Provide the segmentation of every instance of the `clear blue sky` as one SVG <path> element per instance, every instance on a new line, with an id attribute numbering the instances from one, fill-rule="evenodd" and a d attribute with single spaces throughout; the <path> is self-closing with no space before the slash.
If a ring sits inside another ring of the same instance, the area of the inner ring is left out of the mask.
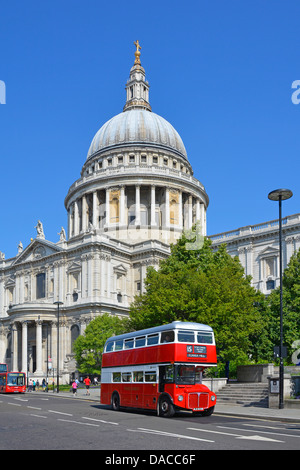
<path id="1" fill-rule="evenodd" d="M 57 243 L 61 226 L 67 227 L 67 214 L 63 203 L 69 187 L 78 178 L 94 134 L 108 119 L 122 111 L 125 100 L 125 84 L 134 60 L 134 41 L 139 38 L 142 48 L 141 58 L 150 86 L 150 101 L 153 111 L 168 120 L 182 136 L 195 175 L 204 185 L 210 199 L 207 215 L 208 233 L 213 234 L 278 218 L 278 204 L 268 200 L 267 195 L 271 190 L 286 186 L 294 192 L 293 198 L 283 204 L 283 216 L 300 212 L 299 160 L 300 105 L 294 105 L 291 100 L 293 80 L 300 80 L 299 35 L 300 1 L 276 0 L 198 0 L 186 2 L 175 0 L 143 2 L 135 1 L 66 0 L 62 1 L 16 0 L 12 2 L 2 2 L 0 13 L 0 79 L 6 83 L 6 105 L 0 105 L 1 211 L 0 249 L 8 258 L 17 255 L 17 245 L 21 240 L 25 248 L 36 235 L 35 226 L 39 218 L 43 223 L 46 239 Z"/>

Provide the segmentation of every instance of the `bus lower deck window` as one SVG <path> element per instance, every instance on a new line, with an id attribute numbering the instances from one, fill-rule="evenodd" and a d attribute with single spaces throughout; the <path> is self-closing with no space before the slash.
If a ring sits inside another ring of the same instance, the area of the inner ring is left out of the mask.
<path id="1" fill-rule="evenodd" d="M 132 380 L 132 376 L 131 372 L 125 372 L 123 373 L 122 374 L 122 382 L 131 382 Z"/>
<path id="2" fill-rule="evenodd" d="M 133 378 L 134 382 L 143 382 L 143 371 L 137 371 L 133 372 Z"/>
<path id="3" fill-rule="evenodd" d="M 157 378 L 156 380 L 156 372 L 149 371 L 145 371 L 145 382 L 156 382 Z"/>

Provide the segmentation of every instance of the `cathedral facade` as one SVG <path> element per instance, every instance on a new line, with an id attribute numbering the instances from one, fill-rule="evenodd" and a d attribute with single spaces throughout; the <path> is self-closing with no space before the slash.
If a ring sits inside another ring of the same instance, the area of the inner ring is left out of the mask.
<path id="1" fill-rule="evenodd" d="M 126 100 L 123 110 L 103 125 L 93 138 L 79 178 L 70 187 L 65 199 L 65 206 L 68 216 L 68 229 L 61 228 L 60 240 L 56 243 L 46 240 L 42 223 L 38 220 L 35 237 L 25 249 L 20 242 L 17 257 L 7 259 L 0 251 L 0 361 L 8 364 L 10 370 L 27 372 L 29 376 L 41 380 L 47 377 L 59 377 L 60 383 L 67 383 L 77 370 L 72 351 L 73 340 L 83 333 L 87 324 L 96 317 L 105 313 L 121 316 L 128 315 L 130 305 L 135 295 L 143 292 L 147 266 L 158 267 L 160 261 L 170 254 L 169 246 L 181 236 L 182 232 L 196 226 L 199 236 L 206 236 L 206 214 L 209 200 L 203 184 L 194 177 L 182 139 L 170 123 L 152 111 L 149 99 L 149 86 L 140 59 L 140 47 L 137 40 L 134 64 L 126 85 Z M 267 295 L 279 285 L 279 257 L 278 220 L 244 227 L 232 231 L 210 236 L 215 250 L 222 243 L 226 243 L 230 255 L 239 257 L 247 275 L 251 275 L 253 286 Z M 300 213 L 283 219 L 283 268 L 287 265 L 292 254 L 300 248 Z"/>
<path id="2" fill-rule="evenodd" d="M 279 220 L 272 220 L 259 224 L 246 226 L 231 231 L 213 235 L 209 237 L 212 241 L 214 250 L 221 244 L 226 244 L 228 253 L 232 256 L 237 256 L 245 270 L 245 274 L 251 276 L 253 286 L 264 294 L 269 296 L 272 290 L 280 286 L 279 224 Z M 300 213 L 282 218 L 282 261 L 283 271 L 287 266 L 291 257 L 294 253 L 300 249 Z"/>
<path id="3" fill-rule="evenodd" d="M 65 199 L 65 205 L 68 215 L 68 229 L 61 228 L 60 240 L 56 243 L 46 240 L 42 222 L 38 220 L 36 237 L 25 249 L 20 243 L 16 257 L 8 259 L 0 251 L 0 362 L 6 362 L 11 370 L 28 372 L 29 376 L 40 380 L 47 376 L 60 377 L 60 383 L 68 383 L 76 368 L 72 352 L 73 342 L 93 318 L 104 313 L 121 316 L 128 315 L 129 307 L 135 295 L 142 292 L 147 266 L 157 267 L 160 260 L 170 255 L 169 245 L 177 240 L 184 229 L 190 229 L 197 222 L 201 236 L 206 234 L 206 212 L 209 201 L 204 186 L 194 177 L 182 139 L 170 123 L 152 111 L 149 100 L 149 84 L 146 80 L 145 71 L 140 62 L 140 45 L 136 42 L 135 61 L 126 84 L 126 100 L 123 110 L 103 125 L 93 138 L 79 179 L 71 185 Z"/>

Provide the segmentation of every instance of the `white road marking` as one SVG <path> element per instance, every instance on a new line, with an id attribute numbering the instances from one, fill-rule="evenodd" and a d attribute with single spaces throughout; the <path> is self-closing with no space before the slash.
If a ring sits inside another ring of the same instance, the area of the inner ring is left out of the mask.
<path id="1" fill-rule="evenodd" d="M 100 422 L 106 424 L 110 424 L 118 426 L 119 424 L 120 423 L 112 422 L 111 422 L 103 420 L 87 417 L 82 417 L 82 419 L 85 419 L 93 421 Z"/>
<path id="2" fill-rule="evenodd" d="M 179 438 L 184 439 L 194 440 L 198 441 L 202 441 L 207 442 L 214 443 L 215 441 L 199 438 L 185 435 L 171 433 L 158 430 L 147 429 L 143 428 L 138 428 L 137 430 L 129 429 L 127 429 L 127 431 L 134 432 L 140 432 L 153 434 L 162 436 Z"/>
<path id="3" fill-rule="evenodd" d="M 205 429 L 193 428 L 187 428 L 187 429 L 201 432 L 210 433 L 220 434 L 234 437 L 238 439 L 260 440 L 264 441 L 283 442 L 285 441 L 275 440 L 277 439 L 266 438 L 262 436 L 255 435 L 251 436 L 247 436 L 236 434 L 226 432 L 210 430 Z M 235 429 L 233 428 L 228 428 L 231 429 Z M 221 425 L 220 428 L 222 428 Z"/>
<path id="4" fill-rule="evenodd" d="M 281 433 L 265 431 L 258 431 L 259 433 L 264 434 L 275 434 L 277 436 L 289 437 L 293 437 L 300 438 L 300 436 L 298 436 L 291 434 Z M 235 428 L 223 426 L 217 426 L 220 428 L 227 429 L 231 429 L 241 431 L 246 431 L 250 432 L 252 430 L 249 430 L 249 431 L 245 429 Z"/>
<path id="5" fill-rule="evenodd" d="M 73 416 L 73 414 L 66 413 L 53 410 L 48 410 L 48 412 L 53 413 L 64 415 L 69 416 Z"/>
<path id="6" fill-rule="evenodd" d="M 99 427 L 99 425 L 98 424 L 86 423 L 78 421 L 63 419 L 58 419 L 58 421 L 73 423 L 78 424 L 89 426 Z"/>

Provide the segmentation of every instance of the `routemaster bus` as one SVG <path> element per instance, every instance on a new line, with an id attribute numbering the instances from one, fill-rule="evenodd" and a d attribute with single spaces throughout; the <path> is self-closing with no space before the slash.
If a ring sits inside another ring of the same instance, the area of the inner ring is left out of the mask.
<path id="1" fill-rule="evenodd" d="M 169 417 L 173 416 L 176 410 L 189 410 L 204 417 L 212 414 L 216 403 L 216 395 L 202 383 L 202 373 L 205 368 L 217 365 L 216 345 L 212 328 L 204 324 L 176 321 L 169 324 L 112 337 L 106 341 L 102 358 L 101 389 L 101 403 L 111 405 L 113 410 L 118 410 L 122 407 L 130 407 L 156 410 L 159 416 Z"/>
<path id="2" fill-rule="evenodd" d="M 26 389 L 26 377 L 25 373 L 19 372 L 0 372 L 0 393 L 25 393 Z"/>

